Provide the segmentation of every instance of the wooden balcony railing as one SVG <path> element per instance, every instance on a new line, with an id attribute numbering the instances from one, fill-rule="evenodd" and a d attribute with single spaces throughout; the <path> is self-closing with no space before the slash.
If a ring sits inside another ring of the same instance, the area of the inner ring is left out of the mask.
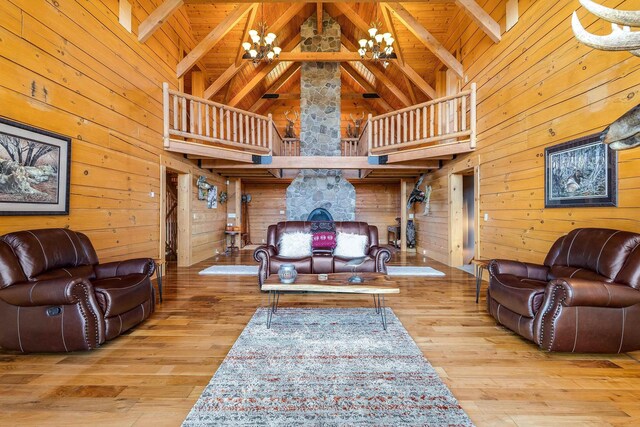
<path id="1" fill-rule="evenodd" d="M 190 142 L 203 143 L 216 147 L 247 152 L 260 155 L 269 155 L 272 151 L 275 128 L 271 116 L 263 116 L 224 105 L 169 89 L 168 83 L 163 83 L 164 128 L 163 133 L 165 148 L 169 148 L 172 140 L 178 138 L 179 142 Z"/>
<path id="2" fill-rule="evenodd" d="M 472 83 L 469 90 L 392 112 L 370 118 L 368 132 L 362 132 L 370 138 L 370 154 L 379 155 L 431 146 L 469 142 L 469 148 L 474 149 L 476 144 L 476 84 Z"/>

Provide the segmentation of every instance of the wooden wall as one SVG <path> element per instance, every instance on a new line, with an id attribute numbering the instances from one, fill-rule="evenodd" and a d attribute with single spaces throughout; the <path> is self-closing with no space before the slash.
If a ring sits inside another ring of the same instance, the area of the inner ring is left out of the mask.
<path id="1" fill-rule="evenodd" d="M 400 215 L 400 185 L 398 181 L 393 183 L 358 183 L 354 184 L 356 191 L 356 220 L 367 222 L 378 227 L 380 243 L 387 244 L 387 226 L 395 224 L 395 218 Z M 275 184 L 263 184 L 246 182 L 242 192 L 252 194 L 252 199 L 249 209 L 250 231 L 252 243 L 257 244 L 263 243 L 263 238 L 266 242 L 266 233 L 269 225 L 286 220 L 286 189 L 289 183 Z M 284 210 L 284 214 L 279 213 Z"/>
<path id="2" fill-rule="evenodd" d="M 610 208 L 544 208 L 544 148 L 602 130 L 615 119 L 640 102 L 640 61 L 629 53 L 596 51 L 578 43 L 573 36 L 570 23 L 571 14 L 577 7 L 583 24 L 593 33 L 608 33 L 611 27 L 586 13 L 577 2 L 548 2 L 520 0 L 520 20 L 496 45 L 463 13 L 458 13 L 452 23 L 446 44 L 450 51 L 459 51 L 468 81 L 478 83 L 478 150 L 461 157 L 431 175 L 426 185 L 432 185 L 431 216 L 417 215 L 419 247 L 439 261 L 448 262 L 451 254 L 447 230 L 450 219 L 450 174 L 479 165 L 480 181 L 480 215 L 488 214 L 488 221 L 480 220 L 479 255 L 486 258 L 501 257 L 533 262 L 541 262 L 552 243 L 560 236 L 577 227 L 606 227 L 640 232 L 640 149 L 619 152 L 619 206 Z M 478 3 L 504 27 L 506 1 L 482 0 Z M 638 1 L 601 1 L 601 4 L 622 9 L 638 9 Z"/>
<path id="3" fill-rule="evenodd" d="M 157 257 L 160 252 L 160 155 L 166 156 L 198 173 L 199 169 L 181 157 L 162 151 L 162 123 L 161 85 L 164 80 L 177 87 L 175 68 L 180 55 L 180 46 L 194 47 L 189 21 L 181 9 L 144 44 L 137 42 L 137 27 L 162 1 L 158 0 L 133 0 L 133 34 L 126 31 L 118 22 L 118 0 L 79 0 L 33 1 L 3 0 L 0 7 L 0 116 L 72 137 L 70 216 L 0 217 L 0 233 L 23 229 L 49 227 L 67 227 L 88 233 L 102 261 L 139 256 Z M 210 216 L 200 212 L 200 202 L 194 203 L 194 258 L 198 259 L 209 244 L 204 240 L 220 241 L 220 237 L 201 231 L 201 222 L 209 222 Z M 214 218 L 209 227 L 218 226 Z"/>

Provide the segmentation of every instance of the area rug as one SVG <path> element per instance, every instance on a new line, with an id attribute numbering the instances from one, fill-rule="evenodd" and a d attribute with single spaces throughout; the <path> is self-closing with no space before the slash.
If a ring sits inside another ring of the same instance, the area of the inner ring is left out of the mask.
<path id="1" fill-rule="evenodd" d="M 386 426 L 415 425 L 436 426 L 469 426 L 473 424 L 423 355 L 391 309 L 387 309 L 388 331 L 383 331 L 379 315 L 371 308 L 281 308 L 274 314 L 271 329 L 266 328 L 267 308 L 260 308 L 255 313 L 185 420 L 182 426 L 279 426 L 283 425 L 326 426 L 364 425 Z"/>
<path id="2" fill-rule="evenodd" d="M 207 268 L 199 272 L 199 275 L 253 275 L 257 276 L 258 272 L 258 266 L 246 265 L 215 265 Z M 446 275 L 442 272 L 430 267 L 409 267 L 389 266 L 387 268 L 389 276 L 424 276 L 441 277 Z"/>
<path id="3" fill-rule="evenodd" d="M 214 265 L 203 270 L 199 272 L 199 275 L 251 275 L 258 276 L 258 265 Z"/>
<path id="4" fill-rule="evenodd" d="M 387 274 L 390 276 L 426 276 L 441 277 L 446 275 L 442 272 L 437 270 L 430 267 L 420 266 L 421 267 L 405 266 L 387 266 Z"/>

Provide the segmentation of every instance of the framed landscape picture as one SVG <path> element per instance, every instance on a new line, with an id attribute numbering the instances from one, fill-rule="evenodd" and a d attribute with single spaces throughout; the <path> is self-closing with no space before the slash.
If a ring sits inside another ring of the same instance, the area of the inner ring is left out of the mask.
<path id="1" fill-rule="evenodd" d="M 71 138 L 0 118 L 0 215 L 65 215 L 69 213 L 70 161 Z"/>
<path id="2" fill-rule="evenodd" d="M 551 147 L 545 149 L 545 207 L 594 207 L 617 206 L 617 154 L 606 145 L 600 141 L 600 133 L 571 141 Z"/>

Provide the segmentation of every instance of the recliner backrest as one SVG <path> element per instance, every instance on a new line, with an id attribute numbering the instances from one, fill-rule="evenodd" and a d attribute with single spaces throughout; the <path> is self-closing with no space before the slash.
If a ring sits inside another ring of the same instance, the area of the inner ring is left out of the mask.
<path id="1" fill-rule="evenodd" d="M 640 244 L 640 234 L 610 229 L 594 228 L 580 228 L 572 231 L 566 236 L 558 240 L 551 249 L 545 262 L 553 271 L 555 267 L 570 267 L 589 270 L 612 281 L 621 271 L 630 255 Z"/>
<path id="2" fill-rule="evenodd" d="M 27 280 L 18 259 L 9 245 L 0 240 L 0 289 L 16 283 L 23 282 Z"/>
<path id="3" fill-rule="evenodd" d="M 84 266 L 97 264 L 98 260 L 95 250 L 86 235 L 62 228 L 42 229 L 10 233 L 2 236 L 2 240 L 11 247 L 17 258 L 27 279 L 32 280 L 38 276 L 49 271 L 62 268 Z"/>
<path id="4" fill-rule="evenodd" d="M 303 232 L 310 233 L 312 223 L 307 221 L 283 221 L 273 225 L 269 226 L 267 234 L 267 244 L 276 247 L 283 233 Z M 348 221 L 335 221 L 336 232 L 340 232 L 365 235 L 368 236 L 368 245 L 365 250 L 368 251 L 370 246 L 378 246 L 378 236 L 377 227 L 371 226 L 366 222 Z"/>

